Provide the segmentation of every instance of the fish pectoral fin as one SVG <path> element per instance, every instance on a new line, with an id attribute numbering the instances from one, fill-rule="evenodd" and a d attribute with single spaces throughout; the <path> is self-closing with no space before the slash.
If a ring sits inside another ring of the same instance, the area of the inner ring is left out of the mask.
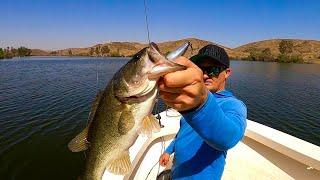
<path id="1" fill-rule="evenodd" d="M 88 147 L 89 141 L 88 143 L 87 138 L 89 126 L 88 126 L 74 138 L 68 143 L 68 147 L 70 151 L 74 152 L 78 152 L 83 151 L 89 148 Z"/>
<path id="2" fill-rule="evenodd" d="M 132 114 L 132 113 L 128 107 L 124 106 L 124 107 L 121 114 L 118 124 L 118 132 L 122 135 L 127 134 L 127 132 L 128 132 L 134 127 L 135 121 L 134 123 L 134 118 Z"/>
<path id="3" fill-rule="evenodd" d="M 153 115 L 148 115 L 150 116 L 147 116 L 142 120 L 141 125 L 141 132 L 142 134 L 146 134 L 147 136 L 151 136 L 152 132 L 159 132 L 160 130 L 160 126 L 157 120 Z"/>
<path id="4" fill-rule="evenodd" d="M 123 175 L 124 175 L 130 172 L 131 168 L 132 165 L 131 165 L 129 153 L 128 151 L 121 153 L 120 156 L 115 159 L 110 161 L 107 165 L 106 169 L 110 172 L 114 174 Z"/>

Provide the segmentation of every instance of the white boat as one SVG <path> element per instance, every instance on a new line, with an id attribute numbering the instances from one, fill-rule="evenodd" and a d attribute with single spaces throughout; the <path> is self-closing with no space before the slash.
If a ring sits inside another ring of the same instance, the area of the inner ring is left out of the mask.
<path id="1" fill-rule="evenodd" d="M 247 127 L 244 138 L 233 148 L 228 151 L 225 169 L 222 178 L 223 180 L 254 179 L 279 179 L 283 180 L 290 179 L 313 180 L 320 180 L 320 147 L 290 135 L 247 119 Z M 166 168 L 159 166 L 158 160 L 163 151 L 169 144 L 175 136 L 179 128 L 180 114 L 176 111 L 170 109 L 161 113 L 161 121 L 164 126 L 160 132 L 153 134 L 150 138 L 139 136 L 136 142 L 130 149 L 130 156 L 132 163 L 132 169 L 130 173 L 125 176 L 115 175 L 105 171 L 103 176 L 103 180 L 132 180 L 155 180 L 159 173 L 166 169 L 170 169 L 170 163 Z"/>

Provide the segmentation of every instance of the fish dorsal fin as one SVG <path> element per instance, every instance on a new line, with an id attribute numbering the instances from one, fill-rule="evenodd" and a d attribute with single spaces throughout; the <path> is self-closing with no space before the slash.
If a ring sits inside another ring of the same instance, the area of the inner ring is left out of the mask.
<path id="1" fill-rule="evenodd" d="M 98 108 L 98 106 L 103 96 L 103 91 L 99 91 L 96 96 L 92 104 L 88 119 L 88 124 L 86 125 L 90 126 L 89 125 L 93 120 L 95 115 Z"/>
<path id="2" fill-rule="evenodd" d="M 112 160 L 108 163 L 107 164 L 106 168 L 109 172 L 120 175 L 124 175 L 130 172 L 131 168 L 132 165 L 131 165 L 129 153 L 130 152 L 126 151 L 122 153 L 119 156 Z"/>
<path id="3" fill-rule="evenodd" d="M 141 122 L 141 133 L 147 135 L 149 137 L 151 136 L 152 132 L 159 132 L 160 130 L 160 126 L 156 118 L 151 114 L 151 115 L 144 117 L 144 118 Z"/>
<path id="4" fill-rule="evenodd" d="M 124 104 L 122 110 L 122 111 L 118 124 L 118 132 L 122 135 L 127 134 L 127 132 L 131 130 L 134 126 L 135 123 L 134 118 L 134 117 L 131 112 L 129 106 Z"/>
<path id="5" fill-rule="evenodd" d="M 68 147 L 70 151 L 74 152 L 78 152 L 86 150 L 88 147 L 89 141 L 88 143 L 87 138 L 89 126 L 88 126 L 74 138 L 68 143 Z"/>

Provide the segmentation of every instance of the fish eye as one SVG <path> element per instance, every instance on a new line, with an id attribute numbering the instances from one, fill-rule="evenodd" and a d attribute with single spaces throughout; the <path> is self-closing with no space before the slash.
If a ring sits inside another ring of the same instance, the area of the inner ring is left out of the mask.
<path id="1" fill-rule="evenodd" d="M 139 51 L 139 52 L 132 56 L 134 57 L 132 59 L 135 61 L 137 61 L 142 57 L 146 50 L 146 48 L 143 49 Z"/>
<path id="2" fill-rule="evenodd" d="M 137 53 L 134 57 L 134 59 L 139 59 L 140 57 L 139 53 L 138 55 Z"/>

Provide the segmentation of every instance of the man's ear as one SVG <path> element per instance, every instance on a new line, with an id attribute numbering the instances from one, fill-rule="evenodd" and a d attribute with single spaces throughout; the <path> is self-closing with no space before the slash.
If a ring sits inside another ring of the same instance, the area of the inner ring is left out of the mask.
<path id="1" fill-rule="evenodd" d="M 231 68 L 227 68 L 225 71 L 225 78 L 227 79 L 232 73 L 232 72 Z"/>

